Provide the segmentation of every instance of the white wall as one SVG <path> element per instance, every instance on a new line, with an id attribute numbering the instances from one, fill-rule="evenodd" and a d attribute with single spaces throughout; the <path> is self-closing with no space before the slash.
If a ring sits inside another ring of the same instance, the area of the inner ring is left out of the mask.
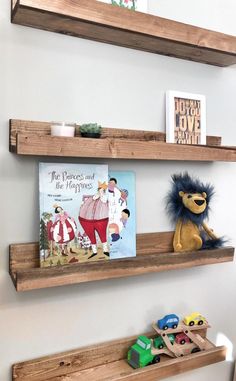
<path id="1" fill-rule="evenodd" d="M 206 315 L 212 325 L 209 336 L 215 343 L 219 333 L 223 333 L 235 346 L 236 342 L 235 317 L 236 313 L 235 295 L 236 291 L 235 263 L 210 266 L 109 281 L 41 290 L 20 294 L 16 293 L 8 273 L 8 244 L 16 242 L 27 242 L 37 240 L 38 230 L 38 192 L 37 173 L 38 159 L 16 156 L 8 152 L 8 119 L 13 118 L 38 120 L 97 121 L 106 126 L 164 131 L 164 93 L 169 89 L 205 94 L 207 98 L 207 134 L 222 135 L 224 144 L 236 145 L 235 107 L 236 85 L 236 67 L 219 68 L 69 37 L 9 24 L 10 0 L 1 0 L 0 13 L 0 255 L 0 381 L 10 381 L 10 368 L 13 363 L 134 334 L 150 329 L 150 323 L 164 314 L 172 312 L 182 315 L 197 310 Z M 169 187 L 170 174 L 186 170 L 214 183 L 217 191 L 209 222 L 217 233 L 226 235 L 231 238 L 231 244 L 235 245 L 236 209 L 235 205 L 236 167 L 234 163 L 207 163 L 110 161 L 109 165 L 114 169 L 135 170 L 137 177 L 137 232 L 165 231 L 171 228 L 164 211 L 163 199 Z M 150 0 L 150 8 L 153 13 L 229 33 L 236 34 L 235 21 L 236 4 L 234 0 L 182 0 Z M 229 361 L 171 378 L 174 381 L 231 381 L 232 362 Z M 79 162 L 79 160 L 64 160 L 70 162 Z"/>

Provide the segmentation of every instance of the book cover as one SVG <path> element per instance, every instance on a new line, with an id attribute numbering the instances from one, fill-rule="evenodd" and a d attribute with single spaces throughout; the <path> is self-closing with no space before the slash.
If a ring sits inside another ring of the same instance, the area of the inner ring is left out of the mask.
<path id="1" fill-rule="evenodd" d="M 170 143 L 185 144 L 192 144 L 197 145 L 202 144 L 206 144 L 206 113 L 205 96 L 197 94 L 193 94 L 174 91 L 168 91 L 166 95 L 166 142 Z"/>
<path id="2" fill-rule="evenodd" d="M 40 250 L 40 265 L 43 267 L 97 260 L 109 258 L 108 237 L 107 238 L 109 215 L 108 188 L 108 165 L 45 163 L 39 163 L 40 210 L 40 238 L 39 242 Z"/>
<path id="3" fill-rule="evenodd" d="M 113 5 L 122 7 L 141 12 L 143 12 L 147 13 L 147 0 L 100 0 L 98 1 L 104 2 L 108 4 L 112 4 Z"/>
<path id="4" fill-rule="evenodd" d="M 109 171 L 108 195 L 109 199 L 109 220 L 108 231 L 110 251 L 110 258 L 112 259 L 130 257 L 136 256 L 136 226 L 135 193 L 135 176 L 134 172 L 126 171 L 122 172 L 116 171 Z"/>

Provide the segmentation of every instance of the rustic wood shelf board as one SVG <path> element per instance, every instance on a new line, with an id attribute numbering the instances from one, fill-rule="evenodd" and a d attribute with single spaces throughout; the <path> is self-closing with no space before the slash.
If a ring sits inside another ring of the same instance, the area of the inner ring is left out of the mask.
<path id="1" fill-rule="evenodd" d="M 98 139 L 94 139 L 78 137 L 71 138 L 61 137 L 54 137 L 50 135 L 50 123 L 14 120 L 10 120 L 10 137 L 9 141 L 10 147 L 10 151 L 22 155 L 69 157 L 103 158 L 110 159 L 159 160 L 198 161 L 236 161 L 236 147 L 224 147 L 220 145 L 221 141 L 220 137 L 208 136 L 208 145 L 204 146 L 173 144 L 164 143 L 165 134 L 159 132 L 145 131 L 126 130 L 110 128 L 104 128 L 102 138 Z"/>
<path id="2" fill-rule="evenodd" d="M 228 66 L 236 63 L 236 37 L 185 24 L 155 16 L 138 12 L 133 12 L 126 9 L 116 7 L 93 0 L 83 0 L 77 1 L 59 0 L 55 1 L 47 0 L 14 0 L 12 3 L 12 22 L 17 24 L 93 40 L 102 42 L 165 55 L 220 66 Z"/>
<path id="3" fill-rule="evenodd" d="M 162 354 L 160 364 L 148 366 L 144 368 L 135 370 L 130 367 L 126 360 L 127 352 L 129 348 L 135 341 L 137 337 L 135 336 L 124 339 L 117 340 L 72 351 L 20 363 L 13 366 L 13 380 L 22 381 L 77 381 L 157 381 L 175 375 L 225 360 L 226 354 L 226 348 L 223 346 L 217 347 L 208 340 L 206 350 L 193 354 L 179 358 L 170 359 Z M 202 330 L 201 334 L 202 338 L 206 336 L 206 330 Z M 149 333 L 145 336 L 154 337 L 153 333 Z"/>
<path id="4" fill-rule="evenodd" d="M 9 129 L 10 133 L 9 140 L 10 149 L 12 152 L 16 151 L 17 134 L 32 135 L 38 134 L 39 135 L 51 135 L 51 126 L 52 122 L 31 121 L 14 119 L 9 119 Z M 162 132 L 151 131 L 143 130 L 121 129 L 118 128 L 104 127 L 102 129 L 101 138 L 120 139 L 138 140 L 145 141 L 155 141 L 166 142 L 166 134 Z M 212 146 L 221 146 L 221 137 L 217 136 L 207 136 L 207 145 Z"/>
<path id="5" fill-rule="evenodd" d="M 146 233 L 137 235 L 137 256 L 133 258 L 88 262 L 70 265 L 41 268 L 39 266 L 39 252 L 37 243 L 25 244 L 16 244 L 10 245 L 10 274 L 17 291 L 25 291 L 35 289 L 81 283 L 109 279 L 119 278 L 140 275 L 150 273 L 166 271 L 220 263 L 232 261 L 234 256 L 234 248 L 230 247 L 225 247 L 220 249 L 206 250 L 188 253 L 172 253 L 172 244 L 173 232 L 165 232 L 163 233 Z"/>

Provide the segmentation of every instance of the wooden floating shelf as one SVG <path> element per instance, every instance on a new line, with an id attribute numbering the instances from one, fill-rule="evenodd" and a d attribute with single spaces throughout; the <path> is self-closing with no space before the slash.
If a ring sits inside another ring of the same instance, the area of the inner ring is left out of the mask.
<path id="1" fill-rule="evenodd" d="M 195 369 L 219 362 L 224 361 L 226 357 L 226 347 L 222 346 L 217 347 L 208 340 L 206 350 L 182 357 L 172 359 L 161 354 L 161 360 L 159 364 L 151 365 L 141 369 L 132 369 L 127 363 L 126 358 L 129 347 L 136 341 L 137 336 L 113 341 L 98 345 L 95 345 L 59 354 L 16 364 L 13 367 L 13 381 L 77 381 L 155 381 L 163 379 Z M 145 336 L 153 337 L 153 333 L 149 333 Z M 202 336 L 205 337 L 205 330 L 202 330 Z"/>
<path id="2" fill-rule="evenodd" d="M 15 120 L 10 120 L 10 151 L 20 155 L 48 156 L 65 157 L 75 157 L 98 158 L 114 159 L 159 160 L 198 161 L 236 161 L 236 147 L 225 147 L 221 146 L 221 137 L 207 136 L 207 146 L 197 145 L 193 145 L 171 144 L 165 143 L 165 134 L 160 132 L 127 130 L 123 129 L 104 128 L 102 138 L 96 139 L 77 137 L 72 138 L 62 137 L 54 137 L 50 135 L 50 123 Z"/>
<path id="3" fill-rule="evenodd" d="M 144 13 L 136 12 L 91 0 L 70 1 L 66 0 L 50 1 L 52 0 L 12 0 L 12 23 L 36 28 L 102 42 L 164 55 L 220 66 L 228 66 L 236 63 L 236 37 L 174 21 Z"/>
<path id="4" fill-rule="evenodd" d="M 10 274 L 17 291 L 26 291 L 36 289 L 95 281 L 101 280 L 134 276 L 143 274 L 188 268 L 197 266 L 214 264 L 233 261 L 234 255 L 234 248 L 230 247 L 226 247 L 219 249 L 196 251 L 198 252 L 173 253 L 172 248 L 173 232 L 166 232 L 162 233 L 146 233 L 137 235 L 137 256 L 132 258 L 88 262 L 61 266 L 42 268 L 39 267 L 39 248 L 37 243 L 23 244 L 14 244 L 10 245 Z"/>

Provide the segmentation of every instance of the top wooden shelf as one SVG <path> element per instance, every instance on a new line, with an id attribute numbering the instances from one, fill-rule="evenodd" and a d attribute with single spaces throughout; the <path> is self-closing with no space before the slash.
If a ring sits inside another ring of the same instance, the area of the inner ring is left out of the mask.
<path id="1" fill-rule="evenodd" d="M 82 0 L 78 1 L 66 0 L 59 0 L 55 1 L 47 0 L 12 0 L 12 23 L 60 33 L 93 40 L 150 52 L 218 66 L 229 66 L 236 63 L 236 37 L 174 21 L 144 13 L 136 12 L 106 4 L 93 0 Z"/>
<path id="2" fill-rule="evenodd" d="M 107 128 L 102 128 L 102 136 L 100 139 L 82 138 L 81 136 L 75 137 L 55 137 L 50 135 L 50 122 L 44 122 L 17 120 L 10 120 L 10 151 L 20 155 L 46 156 L 61 157 L 76 157 L 116 159 L 149 160 L 165 160 L 188 161 L 217 161 L 236 162 L 236 147 L 227 147 L 221 146 L 221 138 L 216 136 L 207 136 L 207 145 L 194 145 L 172 144 L 165 143 L 165 134 L 161 132 Z"/>

